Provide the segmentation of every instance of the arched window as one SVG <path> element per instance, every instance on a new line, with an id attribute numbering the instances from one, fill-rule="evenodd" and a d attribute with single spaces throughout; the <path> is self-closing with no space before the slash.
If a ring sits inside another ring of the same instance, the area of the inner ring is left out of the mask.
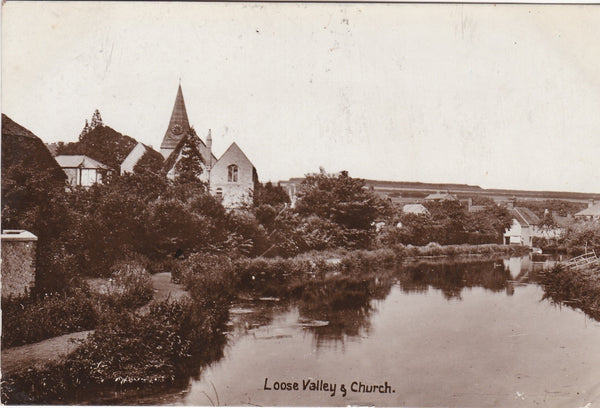
<path id="1" fill-rule="evenodd" d="M 222 187 L 221 189 L 220 187 L 216 189 L 216 198 L 220 200 L 224 199 L 223 198 L 223 194 Z"/>
<path id="2" fill-rule="evenodd" d="M 237 182 L 238 180 L 238 166 L 234 164 L 228 166 L 228 182 Z"/>

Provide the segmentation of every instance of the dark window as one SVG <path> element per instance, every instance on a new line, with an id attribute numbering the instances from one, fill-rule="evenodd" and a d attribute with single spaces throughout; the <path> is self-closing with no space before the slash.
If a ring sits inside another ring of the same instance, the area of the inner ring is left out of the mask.
<path id="1" fill-rule="evenodd" d="M 238 166 L 234 164 L 233 164 L 229 166 L 228 167 L 228 182 L 237 182 L 238 180 Z"/>

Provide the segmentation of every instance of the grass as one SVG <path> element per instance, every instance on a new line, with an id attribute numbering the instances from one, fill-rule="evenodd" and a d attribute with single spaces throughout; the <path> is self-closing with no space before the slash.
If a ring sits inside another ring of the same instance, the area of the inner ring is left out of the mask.
<path id="1" fill-rule="evenodd" d="M 579 269 L 569 269 L 558 265 L 542 276 L 541 282 L 543 285 L 545 293 L 545 297 L 550 299 L 557 303 L 564 303 L 579 308 L 594 319 L 600 321 L 600 274 L 591 270 Z"/>

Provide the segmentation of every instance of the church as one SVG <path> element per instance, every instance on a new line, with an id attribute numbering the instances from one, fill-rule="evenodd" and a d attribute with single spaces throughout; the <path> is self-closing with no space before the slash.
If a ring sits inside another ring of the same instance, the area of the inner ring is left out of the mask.
<path id="1" fill-rule="evenodd" d="M 185 167 L 184 160 L 191 157 L 195 160 L 199 160 L 202 170 L 199 178 L 207 184 L 211 194 L 220 199 L 225 208 L 238 208 L 252 203 L 255 185 L 259 182 L 256 170 L 252 163 L 237 144 L 234 141 L 218 159 L 212 151 L 212 136 L 209 128 L 205 143 L 190 125 L 180 84 L 177 93 L 171 117 L 160 148 L 160 152 L 165 160 L 164 169 L 168 178 L 174 180 Z"/>

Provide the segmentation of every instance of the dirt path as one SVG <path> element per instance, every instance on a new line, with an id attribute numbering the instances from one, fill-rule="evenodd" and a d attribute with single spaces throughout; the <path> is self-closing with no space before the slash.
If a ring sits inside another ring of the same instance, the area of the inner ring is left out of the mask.
<path id="1" fill-rule="evenodd" d="M 93 330 L 84 331 L 66 334 L 41 341 L 40 342 L 6 349 L 1 351 L 1 371 L 3 376 L 31 367 L 58 360 L 75 350 L 78 345 L 78 340 L 84 340 Z M 161 301 L 168 299 L 178 299 L 187 294 L 181 285 L 177 284 L 171 283 L 171 273 L 165 272 L 156 274 L 152 276 L 152 281 L 155 293 L 152 302 Z M 148 304 L 137 310 L 141 313 L 145 313 L 150 310 Z"/>
<path id="2" fill-rule="evenodd" d="M 43 364 L 52 361 L 56 361 L 75 350 L 79 343 L 78 340 L 82 340 L 86 338 L 89 333 L 94 331 L 88 330 L 55 337 L 35 343 L 11 348 L 6 350 L 2 350 L 1 357 L 2 375 L 4 376 L 23 369 Z"/>

